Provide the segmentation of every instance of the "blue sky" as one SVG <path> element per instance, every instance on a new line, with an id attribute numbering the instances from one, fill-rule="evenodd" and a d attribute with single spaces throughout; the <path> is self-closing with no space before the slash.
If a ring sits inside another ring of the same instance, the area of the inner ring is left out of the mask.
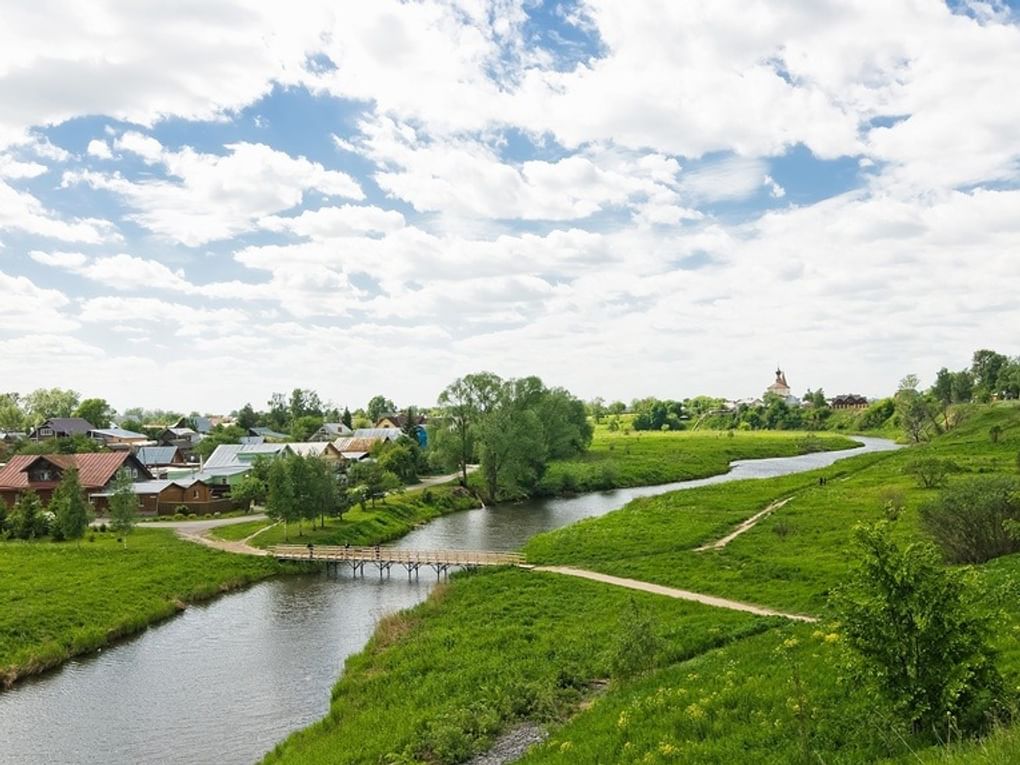
<path id="1" fill-rule="evenodd" d="M 797 392 L 821 386 L 829 393 L 886 394 L 909 371 L 929 379 L 941 365 L 963 366 L 978 346 L 1016 354 L 1020 169 L 1020 26 L 1016 2 L 940 2 L 747 7 L 739 3 L 644 4 L 437 0 L 253 5 L 213 0 L 183 10 L 110 1 L 86 8 L 59 2 L 16 11 L 0 36 L 0 161 L 0 389 L 22 391 L 57 385 L 108 398 L 119 408 L 138 405 L 221 413 L 299 386 L 355 408 L 379 391 L 403 403 L 429 404 L 454 376 L 484 368 L 506 375 L 535 374 L 587 397 L 758 395 L 779 360 Z"/>

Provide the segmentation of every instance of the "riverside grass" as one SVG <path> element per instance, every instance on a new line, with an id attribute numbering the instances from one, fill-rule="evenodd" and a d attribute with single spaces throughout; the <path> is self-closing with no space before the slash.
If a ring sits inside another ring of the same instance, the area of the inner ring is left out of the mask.
<path id="1" fill-rule="evenodd" d="M 735 612 L 720 613 L 707 607 L 554 576 L 509 569 L 458 576 L 418 607 L 384 619 L 364 651 L 348 659 L 345 672 L 334 689 L 330 712 L 323 721 L 284 740 L 266 758 L 265 763 L 372 763 L 458 762 L 486 748 L 496 733 L 521 718 L 549 722 L 563 718 L 586 693 L 591 680 L 608 677 L 620 629 L 619 618 L 634 603 L 641 612 L 651 613 L 666 648 L 654 661 L 665 667 L 742 637 L 770 629 L 777 621 Z"/>
<path id="2" fill-rule="evenodd" d="M 289 569 L 271 559 L 227 554 L 177 539 L 171 530 L 138 528 L 130 535 L 126 549 L 111 533 L 94 533 L 95 541 L 67 542 L 0 542 L 0 589 L 5 607 L 0 608 L 0 680 L 5 684 L 54 666 L 76 655 L 89 652 L 178 612 L 186 603 L 206 599 Z"/>
<path id="3" fill-rule="evenodd" d="M 690 432 L 652 431 L 610 432 L 605 425 L 596 428 L 590 449 L 577 459 L 557 461 L 550 464 L 538 487 L 537 494 L 551 495 L 666 483 L 706 477 L 727 472 L 732 460 L 795 456 L 809 451 L 827 451 L 853 448 L 858 443 L 842 435 L 819 434 L 796 431 L 706 431 Z"/>
<path id="4" fill-rule="evenodd" d="M 814 614 L 823 620 L 815 625 L 769 622 L 765 628 L 702 652 L 693 653 L 632 679 L 612 678 L 607 691 L 564 723 L 560 716 L 524 715 L 549 726 L 553 736 L 521 760 L 526 763 L 690 763 L 904 762 L 1015 762 L 1016 729 L 1003 730 L 984 743 L 934 747 L 903 729 L 882 702 L 861 688 L 840 682 L 841 637 L 826 608 L 828 590 L 842 579 L 850 565 L 849 532 L 854 522 L 882 519 L 889 488 L 900 489 L 906 501 L 895 528 L 903 542 L 921 538 L 917 508 L 935 492 L 919 488 L 902 467 L 922 449 L 953 460 L 958 470 L 953 480 L 981 475 L 1015 474 L 1020 441 L 1020 409 L 998 406 L 972 409 L 959 428 L 931 444 L 895 453 L 859 455 L 813 473 L 694 489 L 636 501 L 619 511 L 534 538 L 526 548 L 530 559 L 573 565 Z M 332 763 L 342 742 L 405 735 L 403 726 L 372 693 L 379 684 L 412 689 L 416 681 L 412 667 L 425 668 L 433 651 L 436 625 L 451 624 L 481 634 L 500 619 L 524 585 L 557 575 L 519 572 L 496 588 L 492 574 L 454 581 L 444 596 L 418 610 L 413 630 L 386 631 L 391 637 L 348 661 L 347 672 L 335 688 L 330 719 L 287 740 L 269 762 Z M 470 734 L 472 702 L 462 676 L 446 680 L 432 676 L 415 712 L 416 731 L 443 730 L 452 738 Z M 519 644 L 489 643 L 483 638 L 467 646 L 451 641 L 443 662 L 483 665 L 497 678 L 504 670 L 513 676 L 524 647 Z M 543 624 L 542 644 L 559 645 L 570 632 L 559 615 L 560 601 L 582 585 L 594 600 L 613 589 L 607 585 L 570 580 L 549 591 L 526 591 L 534 610 L 558 616 Z M 619 625 L 619 612 L 590 609 L 583 607 L 594 642 L 576 644 L 582 680 L 605 677 L 597 662 Z M 1020 603 L 1007 600 L 995 638 L 1008 686 L 1020 689 Z M 695 553 L 693 547 L 717 538 L 776 499 L 795 498 L 724 549 Z M 973 569 L 987 591 L 1020 581 L 1020 555 L 1010 555 Z M 394 748 L 393 763 L 454 763 L 464 758 L 434 751 L 406 757 Z M 688 637 L 732 617 L 727 611 L 713 610 L 706 621 L 687 627 Z M 481 601 L 467 609 L 456 595 L 469 580 Z M 648 601 L 658 620 L 673 601 Z M 442 701 L 451 689 L 462 697 L 461 706 Z M 993 445 L 987 433 L 996 424 L 1003 430 Z M 552 668 L 564 666 L 556 654 L 545 655 Z M 476 742 L 500 728 L 494 721 Z"/>
<path id="5" fill-rule="evenodd" d="M 339 519 L 326 517 L 324 527 L 317 518 L 316 523 L 293 524 L 287 529 L 270 521 L 257 521 L 214 529 L 212 533 L 218 538 L 229 540 L 243 539 L 262 529 L 267 529 L 249 542 L 252 546 L 265 547 L 289 541 L 294 542 L 333 545 L 351 544 L 357 546 L 387 542 L 405 535 L 415 527 L 448 513 L 479 507 L 478 500 L 458 487 L 440 486 L 427 489 L 410 489 L 403 493 L 391 494 L 377 501 L 374 507 L 369 502 L 363 510 L 356 504 Z"/>

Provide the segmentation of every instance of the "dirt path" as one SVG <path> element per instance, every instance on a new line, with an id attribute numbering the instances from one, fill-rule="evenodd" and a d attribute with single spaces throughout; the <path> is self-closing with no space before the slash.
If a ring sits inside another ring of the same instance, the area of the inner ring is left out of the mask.
<path id="1" fill-rule="evenodd" d="M 741 523 L 729 534 L 720 539 L 695 548 L 695 551 L 704 551 L 723 548 L 732 541 L 739 536 L 753 528 L 759 521 L 788 503 L 794 497 L 790 497 L 773 502 L 764 509 Z"/>
<path id="2" fill-rule="evenodd" d="M 536 566 L 533 570 L 583 578 L 603 583 L 678 599 L 696 602 L 706 605 L 749 613 L 761 616 L 774 616 L 804 622 L 817 622 L 814 617 L 777 611 L 764 607 L 709 595 L 655 584 L 638 580 L 618 577 L 566 566 Z"/>

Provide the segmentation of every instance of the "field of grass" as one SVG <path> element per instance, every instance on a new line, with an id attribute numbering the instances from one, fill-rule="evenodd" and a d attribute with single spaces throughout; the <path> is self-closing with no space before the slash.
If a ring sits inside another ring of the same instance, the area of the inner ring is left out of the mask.
<path id="1" fill-rule="evenodd" d="M 727 642 L 774 627 L 776 621 L 633 593 L 549 574 L 537 575 L 518 570 L 504 570 L 457 577 L 419 607 L 384 619 L 366 650 L 348 660 L 344 675 L 334 689 L 330 712 L 322 722 L 285 740 L 265 760 L 269 763 L 366 763 L 458 762 L 487 747 L 495 733 L 523 718 L 551 723 L 568 715 L 589 691 L 591 680 L 612 678 L 613 655 L 627 634 L 621 618 L 634 602 L 640 613 L 653 614 L 655 627 L 665 649 L 653 659 L 656 665 L 669 666 Z"/>
<path id="2" fill-rule="evenodd" d="M 621 431 L 611 432 L 604 426 L 598 426 L 590 450 L 578 459 L 552 462 L 539 485 L 538 493 L 547 495 L 666 483 L 726 473 L 732 460 L 793 456 L 811 451 L 850 449 L 857 443 L 841 435 L 775 431 L 703 431 L 693 432 Z"/>
<path id="3" fill-rule="evenodd" d="M 401 537 L 417 526 L 448 513 L 478 507 L 478 500 L 455 487 L 441 486 L 423 490 L 413 490 L 388 496 L 382 500 L 377 500 L 374 507 L 369 503 L 363 511 L 358 505 L 347 511 L 341 519 L 326 518 L 324 528 L 318 520 L 313 528 L 308 522 L 301 525 L 292 524 L 286 529 L 279 523 L 250 541 L 253 546 L 262 547 L 283 543 L 286 535 L 288 542 L 340 545 L 347 543 L 357 546 L 382 543 Z M 242 539 L 274 523 L 270 521 L 253 521 L 249 523 L 221 527 L 214 530 L 213 535 L 221 539 L 234 540 Z"/>
<path id="4" fill-rule="evenodd" d="M 72 656 L 88 652 L 177 612 L 189 602 L 205 599 L 286 570 L 274 560 L 223 553 L 177 539 L 170 530 L 138 529 L 131 535 L 126 549 L 109 533 L 94 534 L 96 540 L 66 543 L 0 541 L 0 591 L 3 595 L 3 607 L 0 611 L 0 682 L 9 683 L 20 677 L 52 667 Z"/>
<path id="5" fill-rule="evenodd" d="M 347 672 L 335 688 L 331 714 L 324 722 L 290 738 L 269 761 L 310 763 L 329 762 L 458 763 L 518 718 L 545 723 L 553 735 L 525 758 L 524 763 L 703 763 L 1016 762 L 1017 731 L 1008 728 L 984 742 L 938 747 L 909 733 L 870 695 L 841 681 L 840 636 L 826 606 L 828 591 L 844 577 L 850 563 L 849 530 L 857 521 L 884 518 L 889 489 L 900 490 L 906 504 L 894 526 L 902 540 L 921 538 L 917 508 L 936 491 L 919 488 L 903 467 L 922 451 L 951 459 L 957 467 L 952 479 L 1016 473 L 1020 438 L 1020 409 L 1001 406 L 975 412 L 958 429 L 929 445 L 889 454 L 860 455 L 813 473 L 691 490 L 635 501 L 620 511 L 534 538 L 526 548 L 530 560 L 567 564 L 818 615 L 822 621 L 812 626 L 750 619 L 741 615 L 642 596 L 666 648 L 655 668 L 635 678 L 612 677 L 606 693 L 578 707 L 576 693 L 550 706 L 514 705 L 508 682 L 553 677 L 567 668 L 573 688 L 606 676 L 614 629 L 618 639 L 630 595 L 604 585 L 513 571 L 454 580 L 442 596 L 382 626 L 368 651 L 349 660 Z M 1020 602 L 1006 601 L 995 638 L 1008 687 L 1020 689 Z M 776 499 L 793 499 L 722 550 L 696 553 L 692 548 L 720 536 Z M 1011 554 L 974 569 L 986 592 L 1020 581 L 1020 556 Z M 671 614 L 677 606 L 692 610 L 675 623 Z M 708 641 L 714 627 L 733 639 Z M 994 424 L 1003 429 L 997 443 L 988 436 Z M 350 749 L 368 741 L 363 760 Z"/>

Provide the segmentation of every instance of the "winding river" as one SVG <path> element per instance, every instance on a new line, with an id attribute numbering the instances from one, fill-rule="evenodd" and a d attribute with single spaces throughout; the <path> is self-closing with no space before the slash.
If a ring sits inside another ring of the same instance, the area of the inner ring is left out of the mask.
<path id="1" fill-rule="evenodd" d="M 420 579 L 410 581 L 396 569 L 386 581 L 367 570 L 365 578 L 313 576 L 276 578 L 205 604 L 192 606 L 179 616 L 98 653 L 69 661 L 56 670 L 0 694 L 0 763 L 34 764 L 91 763 L 110 765 L 165 762 L 230 764 L 254 762 L 286 735 L 325 716 L 331 690 L 346 657 L 361 650 L 382 615 L 414 605 L 426 597 L 435 581 L 433 573 L 423 570 Z M 398 545 L 410 548 L 518 549 L 532 535 L 617 509 L 634 498 L 742 479 L 772 477 L 824 467 L 846 456 L 897 448 L 890 440 L 856 437 L 864 446 L 850 451 L 733 462 L 729 473 L 703 479 L 492 507 L 444 516 L 402 538 Z"/>

